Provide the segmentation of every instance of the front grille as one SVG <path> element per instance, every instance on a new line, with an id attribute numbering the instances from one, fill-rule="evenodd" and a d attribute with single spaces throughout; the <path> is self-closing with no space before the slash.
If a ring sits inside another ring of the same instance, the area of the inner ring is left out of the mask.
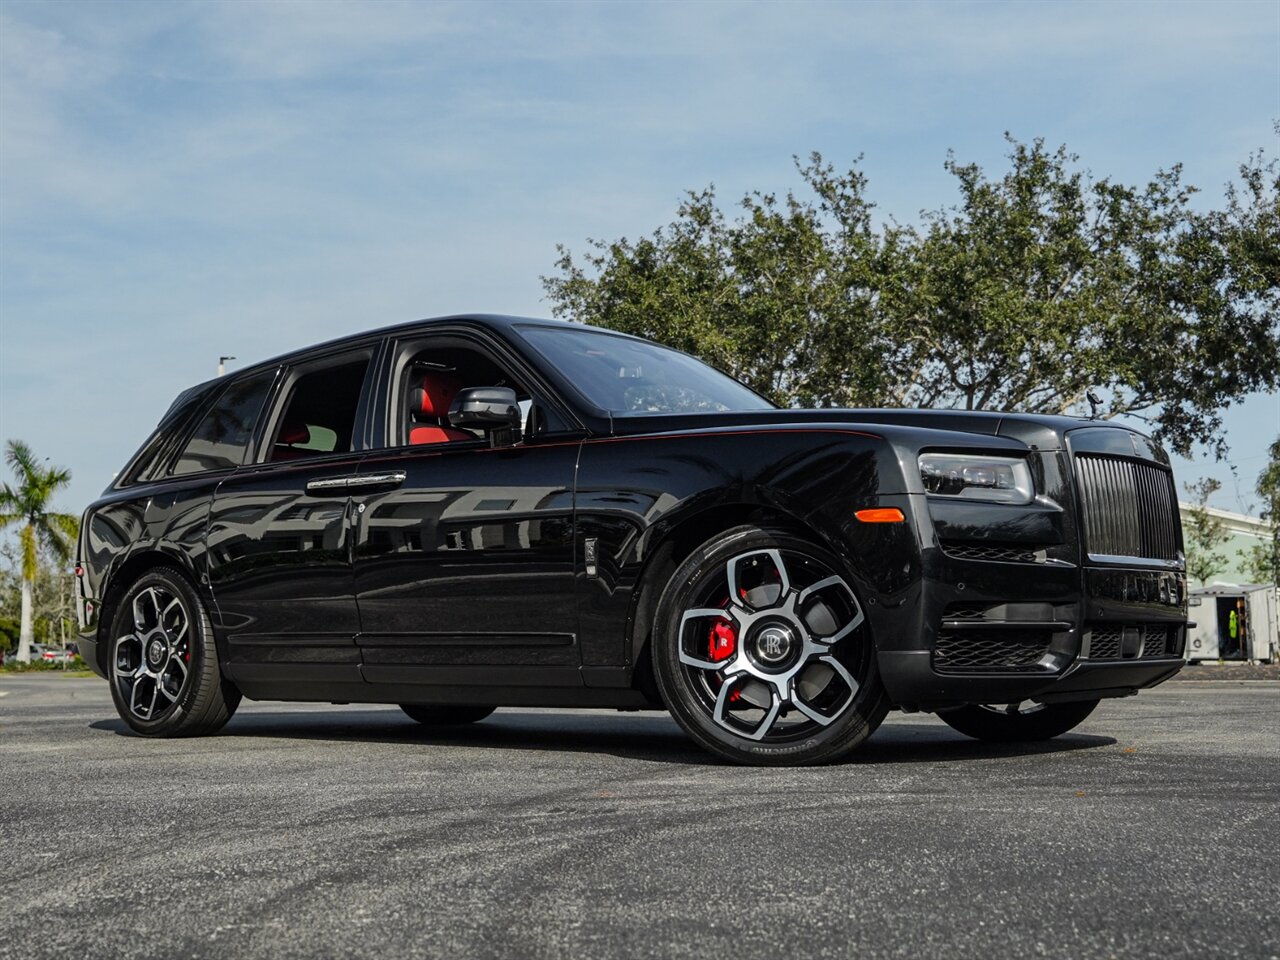
<path id="1" fill-rule="evenodd" d="M 1088 658 L 1092 660 L 1145 659 L 1182 655 L 1182 628 L 1176 625 L 1152 624 L 1148 625 L 1126 625 L 1094 627 L 1089 632 Z M 1124 640 L 1126 631 L 1131 631 L 1129 649 L 1136 652 L 1126 657 L 1124 653 Z"/>
<path id="2" fill-rule="evenodd" d="M 1075 459 L 1082 504 L 1086 543 L 1090 554 L 1174 561 L 1179 555 L 1178 516 L 1171 472 L 1157 465 L 1118 457 L 1080 454 Z"/>
<path id="3" fill-rule="evenodd" d="M 966 620 L 979 621 L 985 619 L 989 604 L 979 603 L 975 604 L 963 603 L 954 603 L 947 606 L 944 612 L 944 619 L 951 620 Z"/>
<path id="4" fill-rule="evenodd" d="M 934 667 L 942 671 L 1012 670 L 1031 668 L 1047 654 L 1052 638 L 1051 631 L 1035 630 L 1024 632 L 1006 629 L 966 629 L 940 633 L 934 652 Z"/>
<path id="5" fill-rule="evenodd" d="M 1120 659 L 1122 628 L 1105 628 L 1092 631 L 1089 650 L 1091 659 Z"/>
<path id="6" fill-rule="evenodd" d="M 942 548 L 945 554 L 956 559 L 1024 563 L 1033 563 L 1042 562 L 1042 558 L 1035 550 L 1023 545 L 982 544 L 962 543 L 951 541 L 942 541 Z"/>

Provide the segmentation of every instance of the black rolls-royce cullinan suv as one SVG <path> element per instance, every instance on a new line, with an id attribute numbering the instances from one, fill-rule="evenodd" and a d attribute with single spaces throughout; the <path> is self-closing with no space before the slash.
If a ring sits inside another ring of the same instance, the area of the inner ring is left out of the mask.
<path id="1" fill-rule="evenodd" d="M 141 735 L 209 734 L 226 722 L 242 699 L 392 703 L 425 724 L 471 723 L 506 705 L 667 709 L 698 744 L 735 762 L 810 764 L 843 756 L 867 738 L 891 709 L 932 711 L 962 733 L 989 739 L 1043 739 L 1071 730 L 1105 697 L 1125 696 L 1169 678 L 1181 668 L 1187 601 L 1179 520 L 1168 458 L 1148 437 L 1114 425 L 1060 417 L 958 411 L 782 409 L 692 357 L 640 339 L 578 324 L 488 316 L 456 316 L 384 329 L 299 351 L 186 390 L 84 520 L 76 559 L 82 653 L 108 682 L 121 717 Z"/>

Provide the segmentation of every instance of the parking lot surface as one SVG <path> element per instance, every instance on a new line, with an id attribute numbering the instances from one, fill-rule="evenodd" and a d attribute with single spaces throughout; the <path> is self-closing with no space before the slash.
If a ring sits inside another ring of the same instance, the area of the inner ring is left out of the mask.
<path id="1" fill-rule="evenodd" d="M 694 748 L 664 714 L 506 710 L 473 727 L 444 731 L 423 729 L 394 708 L 245 703 L 223 734 L 202 740 L 152 741 L 132 736 L 114 714 L 105 682 L 30 675 L 0 678 L 0 881 L 5 892 L 0 957 L 837 957 L 1276 957 L 1280 946 L 1280 682 L 1175 682 L 1128 700 L 1105 702 L 1078 731 L 1046 744 L 996 747 L 964 739 L 933 717 L 893 714 L 853 762 L 819 769 L 765 770 L 729 767 Z"/>

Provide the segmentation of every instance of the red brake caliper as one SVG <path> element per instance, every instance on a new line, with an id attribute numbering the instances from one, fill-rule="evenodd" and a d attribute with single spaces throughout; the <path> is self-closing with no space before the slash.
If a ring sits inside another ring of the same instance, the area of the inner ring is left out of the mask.
<path id="1" fill-rule="evenodd" d="M 718 620 L 712 628 L 709 634 L 709 659 L 714 662 L 720 662 L 732 658 L 736 653 L 737 635 L 735 626 L 729 620 Z M 741 696 L 740 692 L 732 691 L 729 698 L 730 702 L 736 702 Z"/>
<path id="2" fill-rule="evenodd" d="M 736 630 L 733 624 L 724 620 L 718 620 L 711 629 L 709 636 L 709 659 L 714 662 L 720 662 L 732 658 L 736 653 L 736 645 L 737 639 Z"/>

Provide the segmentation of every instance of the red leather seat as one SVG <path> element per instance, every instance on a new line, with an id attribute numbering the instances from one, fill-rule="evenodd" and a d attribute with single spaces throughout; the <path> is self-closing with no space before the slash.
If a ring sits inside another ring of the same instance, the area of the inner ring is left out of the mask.
<path id="1" fill-rule="evenodd" d="M 449 426 L 447 420 L 449 408 L 461 387 L 461 383 L 455 375 L 444 371 L 428 371 L 423 375 L 419 385 L 410 390 L 409 397 L 410 430 L 408 442 L 412 445 L 433 444 L 476 439 L 473 434 Z"/>
<path id="2" fill-rule="evenodd" d="M 310 430 L 306 424 L 286 424 L 279 430 L 272 453 L 271 460 L 275 462 L 301 459 L 315 454 L 311 451 L 295 449 L 295 445 L 308 443 L 310 439 Z"/>

